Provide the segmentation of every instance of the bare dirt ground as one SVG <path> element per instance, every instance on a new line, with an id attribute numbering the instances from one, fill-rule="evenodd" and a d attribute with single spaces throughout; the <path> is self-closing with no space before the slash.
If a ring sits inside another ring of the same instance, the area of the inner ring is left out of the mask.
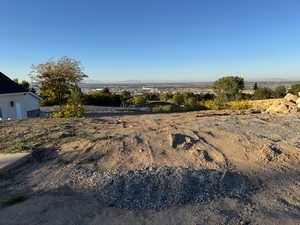
<path id="1" fill-rule="evenodd" d="M 12 171 L 0 174 L 0 200 L 2 204 L 0 211 L 0 224 L 11 225 L 24 225 L 47 224 L 51 225 L 70 224 L 90 225 L 103 224 L 154 225 L 171 224 L 186 225 L 223 224 L 296 225 L 300 223 L 300 114 L 279 115 L 257 114 L 250 114 L 243 112 L 219 111 L 172 114 L 126 115 L 121 113 L 77 119 L 38 119 L 0 124 L 0 153 L 33 151 L 32 161 Z"/>

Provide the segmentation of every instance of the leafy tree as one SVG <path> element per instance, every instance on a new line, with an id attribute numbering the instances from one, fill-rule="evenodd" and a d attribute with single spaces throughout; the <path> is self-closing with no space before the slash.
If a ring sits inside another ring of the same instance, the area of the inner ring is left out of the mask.
<path id="1" fill-rule="evenodd" d="M 300 91 L 300 84 L 294 84 L 294 86 L 293 84 L 289 90 L 289 93 L 291 93 L 298 96 Z"/>
<path id="2" fill-rule="evenodd" d="M 132 100 L 133 104 L 139 105 L 137 104 L 143 104 L 147 103 L 147 99 L 145 95 L 136 95 L 138 96 L 134 96 Z"/>
<path id="3" fill-rule="evenodd" d="M 159 95 L 155 93 L 147 93 L 143 95 L 146 97 L 147 101 L 156 101 L 160 100 Z"/>
<path id="4" fill-rule="evenodd" d="M 105 87 L 101 92 L 104 94 L 111 95 L 111 93 L 109 89 L 110 88 Z"/>
<path id="5" fill-rule="evenodd" d="M 73 86 L 75 87 L 72 87 L 68 101 L 69 104 L 80 104 L 80 105 L 82 104 L 83 94 L 81 90 L 78 86 Z"/>
<path id="6" fill-rule="evenodd" d="M 83 95 L 83 103 L 86 105 L 105 106 L 120 106 L 121 104 L 121 97 L 120 95 L 110 94 L 106 94 L 101 91 L 93 91 L 91 92 Z"/>
<path id="7" fill-rule="evenodd" d="M 172 102 L 177 105 L 183 105 L 185 101 L 184 100 L 184 95 L 179 93 L 178 93 L 174 95 L 172 99 Z"/>
<path id="8" fill-rule="evenodd" d="M 274 97 L 277 98 L 281 98 L 285 96 L 287 91 L 286 87 L 284 86 L 277 86 L 274 90 Z"/>
<path id="9" fill-rule="evenodd" d="M 13 81 L 23 88 L 25 91 L 30 92 L 34 92 L 36 91 L 32 88 L 30 88 L 30 83 L 28 81 L 24 80 L 23 79 L 20 83 L 18 79 L 13 79 Z"/>
<path id="10" fill-rule="evenodd" d="M 244 87 L 244 79 L 240 77 L 236 76 L 225 76 L 227 77 L 223 77 L 214 82 L 213 87 L 213 88 L 215 92 L 219 97 L 220 98 L 224 100 L 234 100 L 236 97 Z"/>
<path id="11" fill-rule="evenodd" d="M 121 93 L 120 98 L 123 106 L 126 105 L 131 98 L 132 97 L 130 92 L 126 90 L 123 90 Z"/>
<path id="12" fill-rule="evenodd" d="M 189 96 L 191 97 L 186 97 L 184 100 L 184 105 L 192 106 L 196 106 L 198 102 L 196 97 L 194 96 Z"/>
<path id="13" fill-rule="evenodd" d="M 159 99 L 162 101 L 166 102 L 173 98 L 173 94 L 171 93 L 162 93 L 161 95 L 160 93 Z"/>
<path id="14" fill-rule="evenodd" d="M 32 66 L 32 70 L 31 75 L 33 79 L 37 82 L 40 87 L 40 93 L 43 98 L 42 104 L 46 105 L 53 104 L 58 104 L 60 105 L 66 103 L 74 87 L 78 87 L 79 82 L 83 80 L 87 75 L 82 72 L 82 68 L 80 62 L 67 57 L 63 57 L 57 60 L 49 60 L 45 63 L 40 64 Z"/>
<path id="15" fill-rule="evenodd" d="M 264 99 L 268 99 L 273 97 L 273 93 L 274 94 L 272 89 L 267 87 L 260 87 L 255 90 L 253 98 L 257 100 Z"/>

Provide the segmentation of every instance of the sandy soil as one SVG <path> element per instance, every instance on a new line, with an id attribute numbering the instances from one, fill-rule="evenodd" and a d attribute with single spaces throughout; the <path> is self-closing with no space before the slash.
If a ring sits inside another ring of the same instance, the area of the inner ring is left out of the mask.
<path id="1" fill-rule="evenodd" d="M 8 206 L 4 204 L 0 210 L 0 224 L 10 225 L 55 224 L 140 224 L 192 224 L 251 224 L 274 225 L 278 224 L 295 225 L 300 224 L 300 114 L 280 115 L 254 114 L 244 115 L 240 112 L 219 111 L 172 114 L 131 115 L 116 114 L 111 116 L 107 115 L 100 117 L 76 119 L 39 119 L 0 124 L 0 153 L 34 151 L 32 162 L 21 167 L 9 174 L 0 174 L 0 201 L 7 202 L 17 194 L 26 196 L 25 200 Z M 158 200 L 149 204 L 148 194 L 158 196 Z M 133 201 L 128 209 L 125 202 L 129 200 Z M 227 182 L 227 174 L 233 174 Z M 103 201 L 105 196 L 110 201 Z M 195 185 L 200 188 L 191 189 Z M 181 168 L 182 173 L 175 168 Z M 236 194 L 230 194 L 233 189 Z M 158 190 L 153 192 L 154 186 Z M 211 188 L 211 192 L 206 191 Z"/>

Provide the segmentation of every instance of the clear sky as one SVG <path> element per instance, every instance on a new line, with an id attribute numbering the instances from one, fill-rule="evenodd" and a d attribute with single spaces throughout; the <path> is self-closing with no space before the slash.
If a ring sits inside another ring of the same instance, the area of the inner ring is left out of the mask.
<path id="1" fill-rule="evenodd" d="M 0 0 L 0 70 L 10 76 L 26 80 L 32 64 L 44 63 L 47 59 L 67 56 L 80 60 L 91 80 L 108 81 L 141 80 L 182 80 L 205 81 L 212 80 L 225 75 L 240 75 L 247 79 L 270 79 L 275 78 L 300 80 L 300 0 L 105 0 Z"/>

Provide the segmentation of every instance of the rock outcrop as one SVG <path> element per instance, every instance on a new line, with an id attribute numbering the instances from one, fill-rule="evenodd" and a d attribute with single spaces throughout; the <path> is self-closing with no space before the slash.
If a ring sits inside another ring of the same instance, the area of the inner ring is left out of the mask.
<path id="1" fill-rule="evenodd" d="M 284 98 L 270 106 L 266 111 L 266 112 L 271 114 L 278 113 L 295 113 L 300 111 L 300 99 L 298 96 L 288 93 Z"/>

